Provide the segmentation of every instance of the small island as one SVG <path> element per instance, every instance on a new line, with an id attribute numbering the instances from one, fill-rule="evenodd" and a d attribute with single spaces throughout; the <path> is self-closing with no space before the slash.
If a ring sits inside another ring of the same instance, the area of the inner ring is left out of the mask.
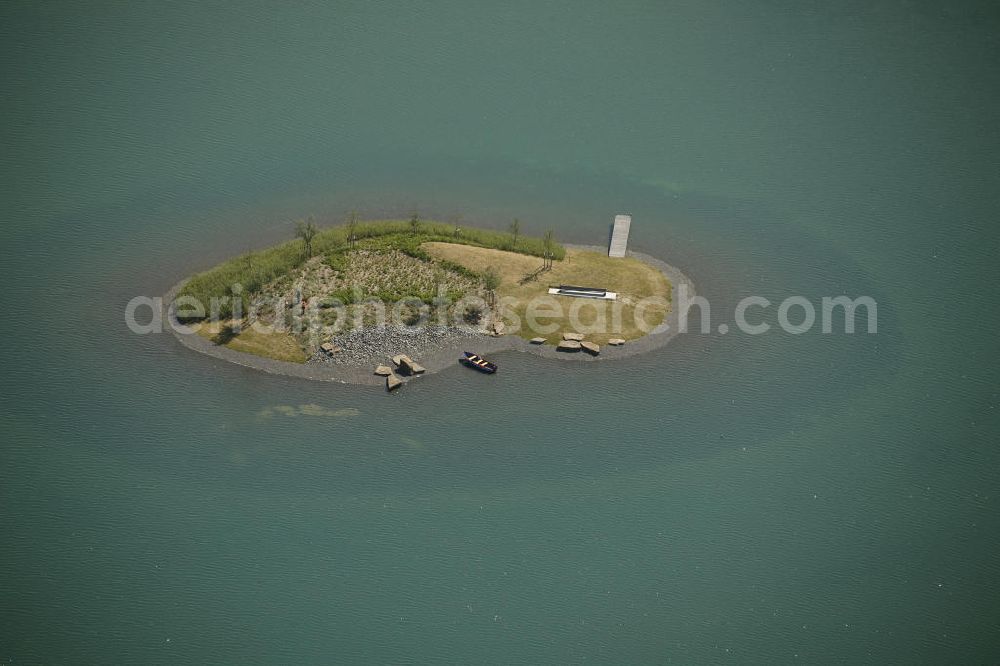
<path id="1" fill-rule="evenodd" d="M 389 386 L 395 388 L 395 371 L 413 370 L 401 358 L 430 373 L 455 364 L 464 349 L 488 354 L 508 350 L 526 351 L 544 356 L 593 360 L 626 356 L 663 345 L 676 328 L 669 325 L 676 282 L 687 280 L 679 271 L 649 256 L 604 248 L 559 244 L 550 230 L 539 237 L 525 234 L 516 219 L 505 232 L 419 219 L 363 221 L 352 215 L 344 225 L 319 229 L 311 220 L 297 222 L 293 240 L 230 259 L 179 284 L 165 298 L 174 330 L 186 347 L 269 372 L 350 383 L 375 384 L 390 371 Z"/>

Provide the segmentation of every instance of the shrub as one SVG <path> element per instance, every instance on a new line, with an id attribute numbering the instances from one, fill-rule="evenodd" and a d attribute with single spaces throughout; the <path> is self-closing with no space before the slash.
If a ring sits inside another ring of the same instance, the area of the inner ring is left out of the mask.
<path id="1" fill-rule="evenodd" d="M 331 293 L 329 300 L 325 301 L 321 304 L 321 307 L 333 307 L 339 304 L 346 305 L 350 305 L 356 302 L 356 295 L 353 289 L 340 289 Z"/>
<path id="2" fill-rule="evenodd" d="M 475 326 L 479 324 L 483 316 L 483 309 L 477 306 L 467 306 L 462 314 L 463 319 L 467 324 Z"/>

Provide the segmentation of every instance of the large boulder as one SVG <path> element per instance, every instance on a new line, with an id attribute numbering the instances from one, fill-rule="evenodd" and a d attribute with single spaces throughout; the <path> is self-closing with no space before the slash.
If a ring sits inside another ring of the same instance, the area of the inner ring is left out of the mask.
<path id="1" fill-rule="evenodd" d="M 402 386 L 404 382 L 394 373 L 390 373 L 386 378 L 386 387 L 387 391 L 392 391 Z"/>
<path id="2" fill-rule="evenodd" d="M 380 365 L 375 368 L 374 374 L 380 376 L 388 376 L 394 373 L 389 366 L 384 365 Z"/>
<path id="3" fill-rule="evenodd" d="M 582 349 L 595 356 L 600 353 L 600 346 L 592 342 L 584 341 L 580 343 Z"/>
<path id="4" fill-rule="evenodd" d="M 321 351 L 328 356 L 332 356 L 343 351 L 343 348 L 330 342 L 325 342 L 320 347 Z"/>
<path id="5" fill-rule="evenodd" d="M 624 345 L 626 341 L 624 339 L 618 338 L 608 339 L 608 344 L 614 346 L 619 346 Z"/>
<path id="6" fill-rule="evenodd" d="M 399 370 L 405 374 L 411 375 L 420 374 L 425 372 L 425 368 L 414 361 L 411 358 L 404 354 L 400 354 L 393 357 L 392 358 L 393 363 L 397 366 Z"/>
<path id="7" fill-rule="evenodd" d="M 572 352 L 578 352 L 581 348 L 581 342 L 574 340 L 569 340 L 563 339 L 557 346 L 557 351 Z"/>
<path id="8" fill-rule="evenodd" d="M 530 340 L 530 344 L 540 345 L 544 344 L 546 342 L 546 338 L 544 337 L 535 337 Z"/>
<path id="9" fill-rule="evenodd" d="M 579 342 L 584 340 L 584 335 L 582 334 L 570 332 L 564 332 L 562 336 L 563 340 Z"/>

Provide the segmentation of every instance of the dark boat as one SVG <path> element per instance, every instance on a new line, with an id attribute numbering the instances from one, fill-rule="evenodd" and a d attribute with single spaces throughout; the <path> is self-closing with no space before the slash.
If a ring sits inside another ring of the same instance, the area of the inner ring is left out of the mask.
<path id="1" fill-rule="evenodd" d="M 469 367 L 471 367 L 487 374 L 492 374 L 496 372 L 499 367 L 494 363 L 490 362 L 476 354 L 469 352 L 464 352 L 464 357 L 460 359 L 461 363 Z"/>

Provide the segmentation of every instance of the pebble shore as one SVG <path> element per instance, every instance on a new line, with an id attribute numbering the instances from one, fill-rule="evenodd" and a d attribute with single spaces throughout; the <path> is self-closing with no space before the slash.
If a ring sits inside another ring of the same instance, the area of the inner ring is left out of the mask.
<path id="1" fill-rule="evenodd" d="M 438 326 L 412 326 L 395 325 L 354 330 L 331 338 L 332 344 L 344 348 L 342 352 L 330 356 L 319 350 L 306 362 L 338 366 L 373 366 L 385 363 L 387 359 L 398 354 L 404 354 L 417 358 L 441 350 L 452 351 L 457 343 L 469 343 L 465 346 L 471 351 L 492 337 L 474 328 Z"/>

